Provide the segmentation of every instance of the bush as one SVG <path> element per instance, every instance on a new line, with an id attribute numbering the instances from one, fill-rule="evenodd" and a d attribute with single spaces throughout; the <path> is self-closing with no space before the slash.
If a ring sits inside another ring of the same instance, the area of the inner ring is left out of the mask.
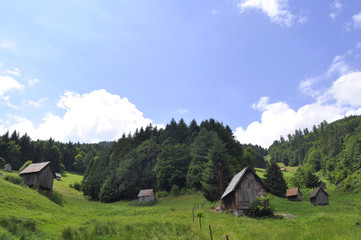
<path id="1" fill-rule="evenodd" d="M 176 196 L 180 195 L 180 190 L 178 186 L 177 185 L 173 185 L 170 191 L 170 195 L 172 196 Z"/>
<path id="2" fill-rule="evenodd" d="M 0 169 L 3 169 L 6 163 L 4 158 L 2 157 L 0 157 Z"/>
<path id="3" fill-rule="evenodd" d="M 79 191 L 82 191 L 82 184 L 79 182 L 74 182 L 73 184 L 69 184 L 69 187 L 73 188 Z"/>
<path id="4" fill-rule="evenodd" d="M 23 184 L 22 178 L 18 176 L 12 175 L 7 174 L 7 175 L 4 176 L 4 180 L 11 182 L 14 184 L 20 185 L 24 185 Z"/>
<path id="5" fill-rule="evenodd" d="M 48 198 L 55 203 L 60 206 L 63 206 L 65 202 L 65 200 L 63 196 L 58 192 L 54 190 L 53 191 L 50 197 Z"/>
<path id="6" fill-rule="evenodd" d="M 32 164 L 32 161 L 30 160 L 26 162 L 25 162 L 19 170 L 19 172 L 20 172 L 25 169 L 25 168 L 31 164 Z"/>
<path id="7" fill-rule="evenodd" d="M 264 196 L 262 197 L 256 197 L 256 198 L 251 207 L 250 214 L 251 216 L 256 217 L 272 217 L 274 216 L 273 211 L 269 205 L 269 198 L 268 196 Z"/>
<path id="8" fill-rule="evenodd" d="M 169 192 L 163 191 L 159 191 L 157 192 L 156 193 L 156 198 L 160 198 L 169 196 Z"/>

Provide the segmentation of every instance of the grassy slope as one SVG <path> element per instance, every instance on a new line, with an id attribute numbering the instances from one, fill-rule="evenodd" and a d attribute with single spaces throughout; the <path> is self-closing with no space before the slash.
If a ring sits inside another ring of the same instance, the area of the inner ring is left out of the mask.
<path id="1" fill-rule="evenodd" d="M 229 214 L 215 213 L 210 208 L 215 205 L 209 204 L 204 208 L 205 215 L 202 221 L 203 231 L 199 231 L 199 222 L 192 223 L 192 209 L 195 203 L 201 203 L 205 200 L 199 195 L 190 195 L 175 197 L 169 197 L 161 199 L 158 204 L 149 207 L 129 206 L 129 200 L 110 204 L 104 204 L 87 200 L 77 191 L 68 187 L 70 183 L 81 180 L 81 175 L 69 174 L 60 182 L 54 181 L 54 189 L 64 195 L 66 202 L 62 208 L 32 190 L 18 186 L 5 181 L 0 177 L 0 219 L 13 216 L 19 219 L 33 219 L 37 225 L 37 233 L 28 239 L 59 239 L 63 230 L 71 226 L 70 233 L 80 232 L 79 238 L 90 239 L 87 234 L 97 234 L 97 239 L 210 239 L 208 225 L 212 225 L 213 239 L 224 239 L 226 234 L 232 239 L 307 239 L 311 238 L 318 239 L 361 239 L 361 217 L 360 213 L 361 207 L 361 194 L 345 196 L 337 193 L 330 192 L 330 206 L 314 207 L 309 203 L 308 198 L 310 191 L 302 190 L 305 201 L 301 202 L 289 202 L 285 199 L 271 196 L 271 205 L 279 212 L 291 214 L 298 217 L 291 219 L 252 219 L 244 217 L 236 218 Z M 0 236 L 10 236 L 7 229 L 0 226 Z"/>

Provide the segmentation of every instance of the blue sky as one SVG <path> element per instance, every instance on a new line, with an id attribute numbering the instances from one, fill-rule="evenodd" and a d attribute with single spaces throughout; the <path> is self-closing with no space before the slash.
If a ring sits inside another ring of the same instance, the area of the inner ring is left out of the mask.
<path id="1" fill-rule="evenodd" d="M 330 122 L 350 114 L 361 114 L 361 2 L 348 0 L 315 1 L 311 0 L 251 0 L 133 1 L 0 1 L 0 133 L 16 130 L 22 134 L 26 132 L 34 139 L 47 139 L 51 137 L 61 141 L 93 142 L 118 139 L 123 132 L 127 133 L 148 124 L 163 126 L 173 118 L 199 121 L 212 118 L 229 125 L 240 142 L 257 144 L 267 147 L 275 140 L 299 128 L 311 128 L 324 120 Z"/>

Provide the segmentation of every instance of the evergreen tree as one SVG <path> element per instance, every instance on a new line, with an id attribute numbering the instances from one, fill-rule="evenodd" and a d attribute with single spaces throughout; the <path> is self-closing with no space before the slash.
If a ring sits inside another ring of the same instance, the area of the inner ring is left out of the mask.
<path id="1" fill-rule="evenodd" d="M 287 184 L 283 176 L 283 174 L 279 166 L 275 163 L 271 163 L 269 167 L 268 167 L 264 176 L 265 176 L 265 185 L 267 186 L 271 193 L 277 196 L 284 197 L 287 189 Z"/>
<path id="2" fill-rule="evenodd" d="M 202 177 L 202 191 L 205 198 L 209 201 L 218 201 L 225 190 L 228 184 L 231 179 L 231 175 L 229 167 L 228 157 L 225 145 L 216 135 L 213 139 L 214 142 L 208 154 L 208 161 Z"/>
<path id="3" fill-rule="evenodd" d="M 308 173 L 307 171 L 306 178 L 306 187 L 309 188 L 315 188 L 319 186 L 319 179 L 316 175 L 309 171 Z"/>

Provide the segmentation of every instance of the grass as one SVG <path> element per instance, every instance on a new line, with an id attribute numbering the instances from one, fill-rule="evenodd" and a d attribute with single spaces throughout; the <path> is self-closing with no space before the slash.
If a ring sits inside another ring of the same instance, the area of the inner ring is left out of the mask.
<path id="1" fill-rule="evenodd" d="M 149 206 L 133 206 L 131 201 L 124 201 L 107 204 L 91 201 L 83 197 L 82 193 L 68 186 L 81 180 L 83 176 L 69 172 L 66 177 L 62 177 L 62 181 L 54 181 L 54 190 L 61 194 L 65 200 L 64 205 L 60 206 L 33 190 L 3 180 L 4 176 L 0 176 L 0 239 L 210 239 L 209 232 L 209 226 L 211 224 L 213 239 L 224 239 L 227 234 L 232 239 L 361 239 L 361 194 L 352 194 L 346 195 L 328 189 L 330 206 L 312 206 L 308 199 L 310 190 L 302 189 L 304 201 L 300 202 L 290 202 L 283 198 L 271 196 L 270 203 L 276 212 L 285 213 L 295 217 L 291 219 L 255 219 L 244 217 L 237 218 L 229 214 L 216 212 L 212 209 L 218 203 L 209 203 L 204 206 L 202 219 L 202 230 L 200 230 L 198 217 L 193 224 L 192 215 L 192 207 L 204 205 L 205 199 L 199 194 L 169 196 L 158 199 L 157 205 Z"/>

